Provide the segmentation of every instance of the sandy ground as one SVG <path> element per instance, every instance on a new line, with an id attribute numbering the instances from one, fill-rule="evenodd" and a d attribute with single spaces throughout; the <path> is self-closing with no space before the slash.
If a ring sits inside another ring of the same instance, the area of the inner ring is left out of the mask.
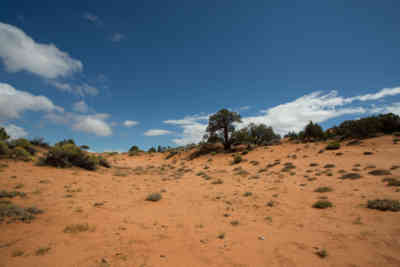
<path id="1" fill-rule="evenodd" d="M 109 158 L 114 167 L 93 172 L 79 169 L 60 169 L 36 166 L 32 163 L 5 161 L 0 162 L 9 165 L 0 171 L 0 189 L 12 191 L 17 184 L 24 184 L 19 190 L 27 193 L 27 198 L 13 198 L 12 202 L 25 206 L 33 205 L 45 211 L 29 224 L 19 222 L 0 224 L 0 266 L 182 266 L 349 266 L 400 266 L 400 212 L 385 212 L 367 209 L 365 203 L 370 199 L 383 198 L 400 199 L 400 192 L 396 192 L 397 187 L 389 187 L 381 181 L 385 176 L 371 176 L 366 166 L 373 164 L 379 169 L 389 169 L 394 165 L 400 165 L 400 145 L 393 145 L 390 135 L 365 141 L 360 146 L 343 146 L 340 150 L 317 153 L 326 144 L 285 144 L 268 148 L 260 147 L 243 156 L 247 161 L 231 166 L 232 155 L 227 154 L 207 155 L 191 161 L 185 160 L 187 154 L 165 160 L 166 154 L 159 154 L 135 156 L 117 155 Z M 339 170 L 351 172 L 355 164 L 361 164 L 356 171 L 363 176 L 357 180 L 341 180 Z M 64 229 L 70 224 L 89 224 L 89 230 L 77 233 L 65 233 Z M 324 210 L 312 208 L 313 203 L 326 196 L 335 206 Z M 157 202 L 144 201 L 148 194 L 161 191 L 162 199 Z M 285 162 L 292 162 L 297 167 L 291 172 L 281 172 Z M 319 186 L 330 186 L 334 191 L 325 193 L 313 192 Z M 259 170 L 278 159 L 282 163 L 259 173 Z M 320 258 L 315 252 L 325 249 L 328 257 Z M 324 164 L 334 164 L 329 177 Z M 209 176 L 209 181 L 197 175 L 201 170 Z M 390 177 L 400 176 L 400 169 L 395 169 Z M 44 255 L 35 255 L 39 248 L 45 248 Z M 224 184 L 212 184 L 218 179 L 222 179 Z M 233 171 L 240 166 L 245 172 Z M 244 196 L 244 192 L 251 192 L 251 196 Z M 320 166 L 309 167 L 312 162 Z M 24 255 L 15 256 L 19 250 Z M 365 151 L 374 152 L 364 156 Z"/>

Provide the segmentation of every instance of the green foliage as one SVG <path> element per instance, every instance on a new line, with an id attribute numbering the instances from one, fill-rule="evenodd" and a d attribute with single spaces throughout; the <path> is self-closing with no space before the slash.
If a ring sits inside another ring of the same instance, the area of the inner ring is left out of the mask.
<path id="1" fill-rule="evenodd" d="M 247 144 L 266 145 L 270 145 L 275 142 L 280 140 L 280 136 L 274 132 L 272 127 L 269 127 L 264 124 L 257 124 L 251 123 L 250 125 L 237 131 L 234 131 L 232 135 L 232 139 L 235 143 L 240 144 Z"/>
<path id="2" fill-rule="evenodd" d="M 301 139 L 309 141 L 314 140 L 321 140 L 325 138 L 324 132 L 321 126 L 316 123 L 314 123 L 311 121 L 307 124 L 304 130 L 304 135 Z"/>
<path id="3" fill-rule="evenodd" d="M 62 146 L 67 144 L 71 144 L 75 145 L 75 143 L 73 139 L 65 139 L 55 144 L 55 146 Z"/>
<path id="4" fill-rule="evenodd" d="M 376 116 L 372 116 L 356 120 L 348 120 L 343 122 L 338 126 L 332 128 L 332 130 L 336 136 L 339 136 L 344 139 L 347 138 L 361 138 L 359 139 L 374 137 L 378 135 L 379 133 L 390 134 L 400 131 L 400 116 L 390 113 Z"/>
<path id="5" fill-rule="evenodd" d="M 226 109 L 222 109 L 214 115 L 210 116 L 208 125 L 206 130 L 208 133 L 207 139 L 211 139 L 217 137 L 223 139 L 224 149 L 226 150 L 230 150 L 232 142 L 233 142 L 232 138 L 232 134 L 235 130 L 234 123 L 237 122 L 241 122 L 241 118 L 239 114 L 235 112 L 232 112 Z"/>
<path id="6" fill-rule="evenodd" d="M 13 148 L 10 153 L 10 157 L 15 159 L 27 161 L 31 160 L 31 154 L 28 152 L 22 147 L 16 146 L 18 147 Z"/>
<path id="7" fill-rule="evenodd" d="M 100 161 L 97 156 L 91 155 L 86 152 L 82 150 L 74 144 L 69 143 L 62 145 L 57 145 L 51 148 L 47 154 L 42 160 L 41 164 L 64 168 L 74 166 L 89 170 L 95 170 Z"/>
<path id="8" fill-rule="evenodd" d="M 5 156 L 9 154 L 10 152 L 10 151 L 8 147 L 7 143 L 4 143 L 6 142 L 0 140 L 0 156 Z"/>
<path id="9" fill-rule="evenodd" d="M 129 152 L 139 152 L 140 150 L 138 146 L 134 145 L 129 149 Z"/>
<path id="10" fill-rule="evenodd" d="M 15 149 L 16 147 L 20 147 L 24 149 L 26 151 L 31 155 L 35 155 L 36 151 L 36 150 L 32 145 L 29 140 L 28 140 L 24 138 L 18 138 L 20 139 L 12 140 L 13 141 L 9 142 L 9 146 L 11 149 Z"/>
<path id="11" fill-rule="evenodd" d="M 152 153 L 156 152 L 156 148 L 152 147 L 148 150 L 148 153 Z"/>
<path id="12" fill-rule="evenodd" d="M 326 200 L 320 200 L 316 202 L 315 202 L 312 207 L 315 208 L 320 209 L 324 209 L 329 208 L 333 206 L 331 202 Z"/>
<path id="13" fill-rule="evenodd" d="M 5 129 L 6 128 L 0 127 L 0 141 L 4 141 L 10 138 L 10 137 L 7 133 Z"/>
<path id="14" fill-rule="evenodd" d="M 326 146 L 326 150 L 336 150 L 340 148 L 340 143 L 338 142 L 331 142 Z"/>
<path id="15" fill-rule="evenodd" d="M 89 146 L 85 145 L 81 145 L 80 148 L 85 150 L 89 150 L 91 148 Z"/>
<path id="16" fill-rule="evenodd" d="M 99 156 L 98 159 L 99 165 L 104 167 L 107 168 L 111 168 L 111 164 L 109 163 L 107 159 L 101 156 Z"/>
<path id="17" fill-rule="evenodd" d="M 166 160 L 169 159 L 178 154 L 178 152 L 176 151 L 170 151 L 166 158 Z"/>
<path id="18" fill-rule="evenodd" d="M 162 199 L 162 195 L 159 193 L 151 193 L 153 194 L 149 194 L 146 198 L 147 202 L 148 201 L 156 202 Z"/>
<path id="19" fill-rule="evenodd" d="M 242 162 L 242 157 L 239 155 L 235 155 L 233 159 L 232 164 L 237 164 L 241 162 Z"/>
<path id="20" fill-rule="evenodd" d="M 31 140 L 30 141 L 30 142 L 32 145 L 37 146 L 48 149 L 49 147 L 50 149 L 50 145 L 44 141 L 44 138 L 35 138 Z"/>
<path id="21" fill-rule="evenodd" d="M 396 200 L 384 199 L 376 199 L 374 200 L 368 200 L 367 204 L 367 208 L 371 209 L 375 209 L 383 211 L 400 211 L 400 201 Z"/>

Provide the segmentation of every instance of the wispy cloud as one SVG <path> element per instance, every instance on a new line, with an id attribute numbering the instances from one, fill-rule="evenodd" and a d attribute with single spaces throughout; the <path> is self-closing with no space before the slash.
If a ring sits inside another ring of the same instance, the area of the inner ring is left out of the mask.
<path id="1" fill-rule="evenodd" d="M 98 16 L 88 12 L 87 12 L 83 14 L 83 18 L 88 21 L 92 23 L 100 24 L 101 22 L 100 18 Z"/>
<path id="2" fill-rule="evenodd" d="M 81 96 L 90 95 L 94 96 L 99 94 L 99 89 L 86 83 L 76 84 L 74 84 L 66 82 L 61 82 L 54 80 L 50 80 L 47 82 L 59 90 L 62 91 L 76 94 Z"/>
<path id="3" fill-rule="evenodd" d="M 6 83 L 0 83 L 0 121 L 3 120 L 3 121 L 11 119 L 19 118 L 22 113 L 26 111 L 34 111 L 53 112 L 51 111 L 64 112 L 63 108 L 55 105 L 51 100 L 44 96 L 35 96 L 28 92 L 18 90 Z"/>
<path id="4" fill-rule="evenodd" d="M 75 102 L 73 105 L 73 111 L 83 113 L 87 113 L 89 111 L 89 107 L 83 100 L 81 101 Z"/>
<path id="5" fill-rule="evenodd" d="M 147 131 L 143 134 L 146 136 L 158 136 L 170 134 L 172 133 L 171 131 L 160 129 L 151 129 Z"/>
<path id="6" fill-rule="evenodd" d="M 114 42 L 119 42 L 126 38 L 125 35 L 124 35 L 120 33 L 114 33 L 111 37 L 111 41 Z"/>
<path id="7" fill-rule="evenodd" d="M 5 66 L 7 71 L 12 73 L 22 71 L 26 71 L 47 79 L 53 79 L 68 76 L 76 72 L 81 72 L 83 68 L 82 62 L 69 56 L 69 54 L 59 49 L 53 44 L 44 44 L 35 42 L 34 40 L 17 27 L 0 22 L 0 56 Z"/>
<path id="8" fill-rule="evenodd" d="M 124 126 L 129 128 L 130 127 L 135 126 L 139 124 L 139 122 L 130 120 L 125 120 L 123 124 Z"/>

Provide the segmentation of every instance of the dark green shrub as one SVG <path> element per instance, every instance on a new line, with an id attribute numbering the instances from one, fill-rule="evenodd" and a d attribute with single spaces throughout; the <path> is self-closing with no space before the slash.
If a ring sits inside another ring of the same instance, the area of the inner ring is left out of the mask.
<path id="1" fill-rule="evenodd" d="M 36 151 L 36 150 L 32 145 L 29 140 L 28 140 L 24 138 L 18 138 L 20 139 L 12 140 L 13 141 L 9 142 L 9 146 L 11 149 L 15 149 L 16 147 L 20 147 L 24 149 L 26 151 L 31 155 L 35 155 Z"/>
<path id="2" fill-rule="evenodd" d="M 10 138 L 10 137 L 7 133 L 5 129 L 2 127 L 0 127 L 0 141 L 4 141 Z"/>
<path id="3" fill-rule="evenodd" d="M 370 174 L 376 176 L 391 175 L 391 172 L 387 170 L 381 169 L 378 169 L 368 172 Z"/>
<path id="4" fill-rule="evenodd" d="M 304 140 L 308 141 L 315 140 L 320 140 L 324 139 L 324 133 L 321 126 L 316 123 L 315 124 L 311 121 L 307 124 L 304 130 L 304 133 L 301 139 Z"/>
<path id="5" fill-rule="evenodd" d="M 242 162 L 242 157 L 239 155 L 235 155 L 233 159 L 232 164 L 237 164 L 241 162 Z"/>
<path id="6" fill-rule="evenodd" d="M 67 144 L 63 145 L 58 145 L 51 148 L 45 157 L 41 160 L 41 164 L 64 168 L 74 166 L 89 170 L 95 170 L 99 163 L 99 159 L 95 156 L 89 154 L 73 144 Z"/>
<path id="7" fill-rule="evenodd" d="M 148 201 L 156 202 L 162 199 L 162 195 L 159 193 L 151 193 L 153 194 L 149 194 L 146 198 L 147 202 Z"/>
<path id="8" fill-rule="evenodd" d="M 324 209 L 329 208 L 333 206 L 331 202 L 326 200 L 320 200 L 316 202 L 315 202 L 312 207 L 315 208 L 320 209 Z"/>
<path id="9" fill-rule="evenodd" d="M 80 148 L 85 150 L 89 150 L 91 148 L 89 146 L 85 145 L 81 145 Z"/>
<path id="10" fill-rule="evenodd" d="M 361 177 L 361 175 L 357 173 L 345 173 L 347 174 L 343 174 L 340 178 L 341 179 L 348 179 L 353 180 L 362 178 Z"/>
<path id="11" fill-rule="evenodd" d="M 156 152 L 156 148 L 152 147 L 148 150 L 148 153 L 152 153 Z"/>
<path id="12" fill-rule="evenodd" d="M 336 150 L 340 148 L 340 143 L 338 142 L 331 142 L 326 146 L 326 150 Z"/>
<path id="13" fill-rule="evenodd" d="M 5 141 L 0 141 L 0 156 L 7 156 L 10 152 L 10 151 L 8 147 L 7 143 L 3 142 Z"/>
<path id="14" fill-rule="evenodd" d="M 62 146 L 67 144 L 71 144 L 75 145 L 75 141 L 72 139 L 65 139 L 55 144 L 55 146 Z"/>
<path id="15" fill-rule="evenodd" d="M 367 208 L 371 209 L 375 209 L 383 211 L 400 211 L 400 201 L 396 200 L 384 199 L 376 199 L 374 200 L 368 200 L 367 204 Z"/>
<path id="16" fill-rule="evenodd" d="M 317 187 L 319 188 L 315 189 L 314 193 L 315 192 L 321 193 L 330 192 L 334 190 L 332 188 L 327 186 L 322 186 L 324 187 Z"/>
<path id="17" fill-rule="evenodd" d="M 31 156 L 32 155 L 23 148 L 18 146 L 18 147 L 13 148 L 10 153 L 10 157 L 15 159 L 20 160 L 28 161 L 32 159 Z"/>
<path id="18" fill-rule="evenodd" d="M 166 160 L 167 160 L 178 154 L 178 152 L 176 151 L 173 151 L 169 152 L 169 153 L 166 158 Z"/>
<path id="19" fill-rule="evenodd" d="M 50 145 L 44 141 L 44 138 L 35 138 L 31 140 L 30 141 L 30 142 L 32 145 L 37 146 L 48 149 L 49 147 L 50 149 Z"/>
<path id="20" fill-rule="evenodd" d="M 99 156 L 98 159 L 99 165 L 104 167 L 107 168 L 111 168 L 111 164 L 109 163 L 107 159 L 101 156 Z"/>
<path id="21" fill-rule="evenodd" d="M 138 146 L 134 145 L 129 149 L 129 152 L 139 152 L 140 150 Z"/>

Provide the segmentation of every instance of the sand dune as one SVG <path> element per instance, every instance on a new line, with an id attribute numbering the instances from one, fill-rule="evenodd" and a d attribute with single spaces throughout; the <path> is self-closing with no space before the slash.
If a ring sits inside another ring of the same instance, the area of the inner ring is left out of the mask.
<path id="1" fill-rule="evenodd" d="M 400 199 L 399 187 L 387 186 L 381 178 L 400 177 L 400 170 L 392 167 L 400 164 L 400 146 L 393 144 L 391 135 L 367 140 L 360 145 L 342 147 L 338 150 L 319 153 L 326 143 L 294 144 L 285 143 L 278 146 L 260 147 L 242 156 L 245 161 L 233 166 L 231 154 L 208 155 L 189 161 L 187 152 L 165 160 L 166 154 L 158 153 L 135 156 L 117 155 L 108 157 L 114 168 L 89 171 L 76 168 L 64 169 L 36 166 L 32 163 L 1 160 L 0 164 L 7 164 L 0 171 L 0 189 L 11 191 L 20 183 L 19 190 L 27 194 L 26 198 L 14 197 L 12 201 L 23 206 L 35 206 L 45 211 L 28 224 L 20 222 L 0 224 L 0 266 L 185 266 L 349 266 L 400 266 L 400 213 L 366 209 L 366 201 L 379 198 Z M 326 209 L 313 209 L 313 203 L 326 197 L 334 206 Z M 361 179 L 340 179 L 342 170 L 361 174 Z M 391 175 L 377 176 L 368 173 L 374 169 L 390 170 Z M 155 202 L 145 200 L 149 194 L 161 192 L 162 200 Z M 313 191 L 322 186 L 331 187 L 331 192 L 319 193 Z M 286 172 L 282 170 L 289 161 L 296 167 Z M 279 160 L 281 163 L 267 169 L 266 166 Z M 325 251 L 327 256 L 322 258 L 315 253 Z M 325 168 L 327 164 L 332 164 L 331 168 Z M 369 156 L 363 152 L 373 152 Z"/>

